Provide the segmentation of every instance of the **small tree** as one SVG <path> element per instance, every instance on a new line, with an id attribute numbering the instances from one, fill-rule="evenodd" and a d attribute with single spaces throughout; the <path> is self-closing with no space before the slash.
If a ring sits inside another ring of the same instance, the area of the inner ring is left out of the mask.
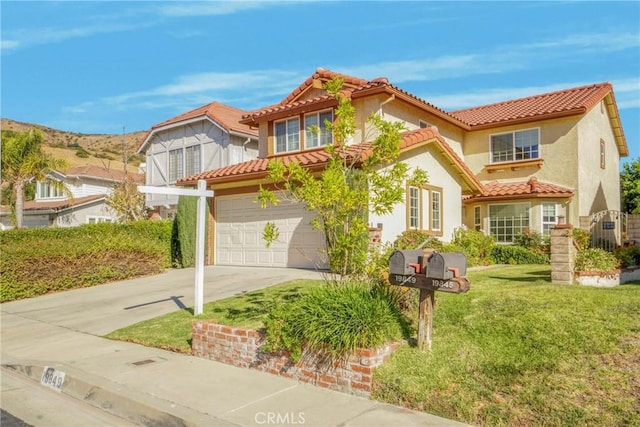
<path id="1" fill-rule="evenodd" d="M 640 158 L 624 164 L 623 170 L 620 174 L 621 185 L 622 205 L 623 211 L 636 214 L 640 214 Z"/>
<path id="2" fill-rule="evenodd" d="M 43 151 L 44 136 L 38 129 L 33 129 L 26 132 L 9 134 L 3 133 L 2 138 L 1 169 L 3 184 L 11 188 L 10 204 L 13 214 L 13 220 L 16 228 L 21 228 L 23 224 L 23 218 L 25 195 L 25 189 L 31 182 L 40 181 L 63 191 L 69 192 L 61 181 L 51 179 L 46 174 L 52 170 L 65 168 L 66 164 L 64 160 L 54 158 Z"/>
<path id="3" fill-rule="evenodd" d="M 116 184 L 112 192 L 107 199 L 107 204 L 112 211 L 116 214 L 120 222 L 127 222 L 141 220 L 147 218 L 147 209 L 145 205 L 145 195 L 139 192 L 135 183 L 127 179 Z"/>
<path id="4" fill-rule="evenodd" d="M 342 91 L 343 80 L 336 78 L 324 84 L 325 90 L 338 100 L 334 123 L 325 122 L 325 126 L 333 133 L 333 144 L 327 146 L 326 150 L 330 157 L 326 167 L 319 177 L 297 163 L 284 164 L 281 160 L 273 160 L 269 162 L 268 178 L 274 182 L 277 190 L 282 190 L 285 198 L 295 202 L 304 202 L 307 209 L 317 214 L 310 224 L 324 233 L 327 247 L 327 256 L 331 270 L 344 278 L 345 274 L 362 272 L 367 261 L 368 225 L 368 212 L 382 215 L 391 213 L 394 205 L 405 199 L 405 182 L 408 176 L 408 165 L 398 161 L 401 138 L 400 133 L 404 128 L 403 122 L 388 122 L 373 113 L 368 120 L 380 133 L 369 146 L 365 145 L 349 146 L 348 143 L 355 132 L 355 110 L 349 98 Z M 263 209 L 270 204 L 277 205 L 279 200 L 274 192 L 261 187 L 258 199 Z M 268 223 L 264 230 L 263 236 L 268 246 L 280 236 L 274 223 Z M 417 184 L 427 183 L 427 174 L 418 168 L 411 180 Z"/>

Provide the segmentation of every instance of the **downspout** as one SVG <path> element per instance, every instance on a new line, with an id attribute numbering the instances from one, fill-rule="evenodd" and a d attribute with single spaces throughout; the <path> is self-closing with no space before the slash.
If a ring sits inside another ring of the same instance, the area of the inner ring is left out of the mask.
<path id="1" fill-rule="evenodd" d="M 384 114 L 382 110 L 383 105 L 384 105 L 394 100 L 395 100 L 395 94 L 393 94 L 389 96 L 389 98 L 381 102 L 379 106 L 379 112 L 381 117 L 384 117 Z"/>
<path id="2" fill-rule="evenodd" d="M 250 141 L 251 143 L 252 138 L 249 137 L 242 145 L 243 150 L 242 151 L 242 156 L 241 161 L 244 162 L 245 160 L 245 156 L 244 154 L 246 150 L 246 146 Z"/>

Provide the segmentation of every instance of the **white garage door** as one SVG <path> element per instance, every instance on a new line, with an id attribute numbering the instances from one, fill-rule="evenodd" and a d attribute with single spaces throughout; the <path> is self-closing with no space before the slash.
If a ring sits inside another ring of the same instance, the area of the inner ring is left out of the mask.
<path id="1" fill-rule="evenodd" d="M 304 209 L 301 205 L 283 201 L 276 205 L 263 209 L 255 202 L 257 194 L 216 197 L 216 224 L 215 229 L 216 239 L 215 256 L 217 265 L 269 266 L 273 267 L 324 268 L 325 264 L 318 253 L 325 248 L 323 234 L 316 230 L 309 224 L 314 215 Z M 268 249 L 262 237 L 263 231 L 267 222 L 274 222 L 279 230 L 279 238 Z"/>

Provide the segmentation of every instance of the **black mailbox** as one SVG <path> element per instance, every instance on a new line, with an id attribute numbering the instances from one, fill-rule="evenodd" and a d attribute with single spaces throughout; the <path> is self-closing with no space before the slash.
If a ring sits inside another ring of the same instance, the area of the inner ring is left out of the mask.
<path id="1" fill-rule="evenodd" d="M 389 259 L 389 274 L 412 275 L 416 273 L 415 265 L 422 265 L 423 250 L 419 249 L 420 250 L 399 250 L 394 252 Z M 417 272 L 420 272 L 420 267 L 418 267 Z"/>
<path id="2" fill-rule="evenodd" d="M 444 253 L 434 252 L 426 259 L 425 273 L 426 277 L 445 280 L 454 278 L 455 277 L 462 277 L 466 276 L 466 256 L 462 253 Z"/>

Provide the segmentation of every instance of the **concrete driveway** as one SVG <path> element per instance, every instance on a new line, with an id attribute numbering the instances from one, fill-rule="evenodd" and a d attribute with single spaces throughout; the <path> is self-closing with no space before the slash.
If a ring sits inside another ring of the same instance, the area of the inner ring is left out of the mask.
<path id="1" fill-rule="evenodd" d="M 103 335 L 126 326 L 194 305 L 194 291 L 195 269 L 171 269 L 162 274 L 51 294 L 35 298 L 2 304 L 2 312 L 20 315 L 26 315 L 31 319 L 94 335 Z M 205 268 L 204 285 L 204 303 L 296 279 L 322 279 L 322 273 L 310 270 L 285 268 L 232 267 L 226 266 L 209 266 Z"/>

